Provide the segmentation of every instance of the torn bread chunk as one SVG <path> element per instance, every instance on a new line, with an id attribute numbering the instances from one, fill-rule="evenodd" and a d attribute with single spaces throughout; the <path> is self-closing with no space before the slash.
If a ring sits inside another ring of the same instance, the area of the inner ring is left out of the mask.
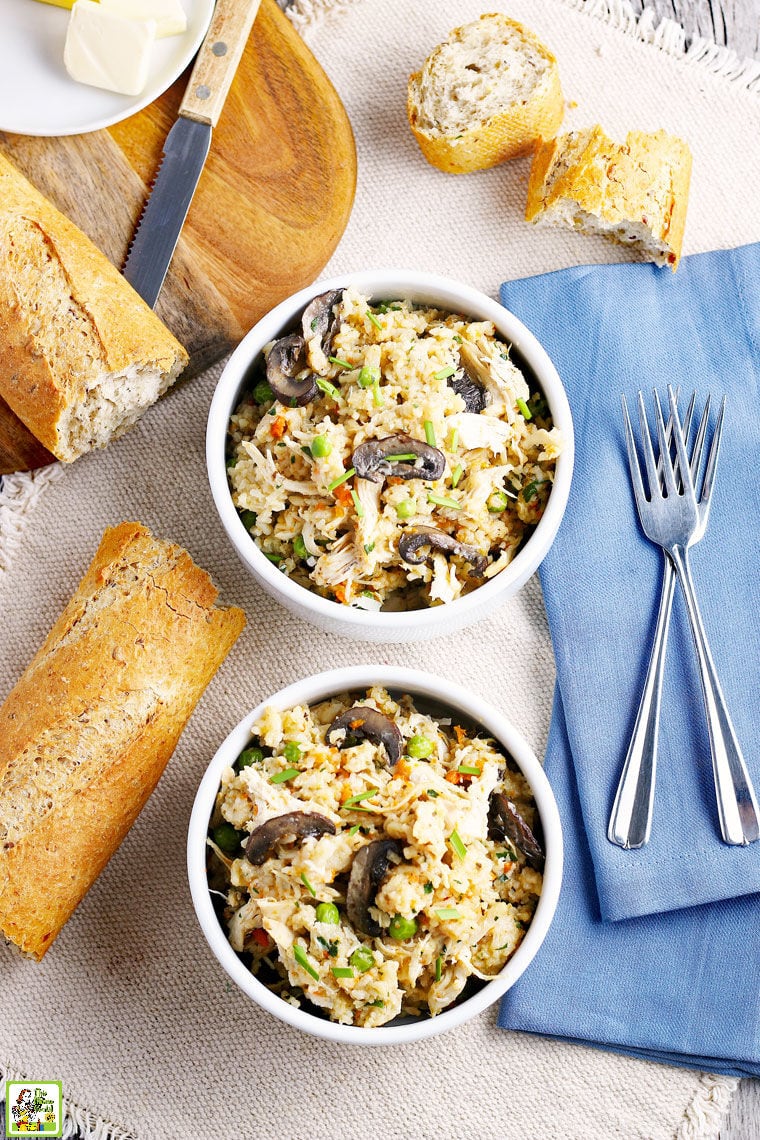
<path id="1" fill-rule="evenodd" d="M 186 351 L 100 250 L 0 155 L 0 395 L 46 448 L 62 461 L 70 461 L 124 433 L 177 378 L 189 360 Z"/>
<path id="2" fill-rule="evenodd" d="M 411 128 L 426 159 L 440 169 L 455 174 L 488 168 L 533 149 L 541 138 L 553 137 L 563 119 L 564 107 L 557 61 L 531 30 L 499 13 L 493 13 L 458 28 L 427 57 L 421 69 L 409 78 L 407 112 Z"/>
<path id="3" fill-rule="evenodd" d="M 575 131 L 542 143 L 534 156 L 529 183 L 526 220 L 543 225 L 566 226 L 588 234 L 598 234 L 637 250 L 643 259 L 676 269 L 680 259 L 686 218 L 692 158 L 687 143 L 661 130 L 652 133 L 630 131 L 624 143 L 613 142 L 598 125 L 579 131 Z"/>

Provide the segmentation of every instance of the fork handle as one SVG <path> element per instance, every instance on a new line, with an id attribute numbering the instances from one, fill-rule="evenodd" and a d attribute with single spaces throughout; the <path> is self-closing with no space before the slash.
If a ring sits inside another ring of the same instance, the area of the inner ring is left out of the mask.
<path id="1" fill-rule="evenodd" d="M 683 591 L 697 654 L 706 712 L 721 834 L 726 844 L 745 845 L 760 838 L 760 819 L 755 794 L 728 711 L 707 640 L 693 585 L 687 549 L 679 544 L 668 550 Z"/>
<path id="2" fill-rule="evenodd" d="M 634 727 L 628 747 L 610 818 L 607 835 L 610 842 L 627 849 L 641 847 L 649 841 L 651 829 L 655 782 L 660 708 L 666 649 L 675 585 L 675 571 L 669 558 L 665 557 L 659 608 L 651 654 Z"/>

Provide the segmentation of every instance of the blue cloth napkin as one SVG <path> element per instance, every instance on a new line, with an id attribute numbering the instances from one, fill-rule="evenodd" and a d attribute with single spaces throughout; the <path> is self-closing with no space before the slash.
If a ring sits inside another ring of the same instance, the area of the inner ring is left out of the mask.
<path id="1" fill-rule="evenodd" d="M 691 561 L 713 653 L 750 772 L 760 794 L 760 735 L 757 730 L 760 659 L 760 477 L 760 245 L 685 258 L 675 276 L 647 265 L 585 267 L 503 285 L 502 300 L 544 343 L 566 384 L 576 427 L 577 463 L 568 511 L 540 574 L 557 662 L 557 691 L 545 766 L 564 820 L 566 876 L 555 920 L 534 963 L 502 1002 L 501 1027 L 529 1031 L 722 1074 L 760 1076 L 760 843 L 736 849 L 721 843 L 699 682 L 682 598 L 676 594 L 667 660 L 653 829 L 648 847 L 625 852 L 606 841 L 607 823 L 646 669 L 659 596 L 662 555 L 640 533 L 627 472 L 619 396 L 668 384 L 728 395 L 727 419 L 709 528 Z"/>
<path id="2" fill-rule="evenodd" d="M 728 395 L 725 428 L 710 519 L 705 538 L 692 550 L 692 566 L 707 633 L 737 734 L 757 791 L 760 796 L 760 748 L 758 686 L 760 672 L 760 245 L 684 258 L 676 274 L 646 264 L 582 267 L 502 285 L 502 301 L 537 335 L 551 356 L 568 391 L 576 430 L 576 468 L 566 516 L 540 574 L 557 663 L 557 678 L 603 919 L 616 920 L 695 906 L 760 891 L 760 842 L 744 848 L 725 845 L 720 838 L 708 740 L 696 661 L 680 589 L 676 593 L 666 664 L 652 835 L 648 846 L 627 852 L 606 840 L 607 825 L 648 662 L 661 584 L 662 554 L 641 533 L 629 481 L 621 412 L 621 392 L 633 411 L 637 390 L 643 389 L 652 408 L 651 389 L 680 384 L 682 393 Z"/>
<path id="3" fill-rule="evenodd" d="M 560 806 L 566 845 L 565 877 L 554 921 L 535 960 L 503 1000 L 498 1021 L 502 1027 L 588 1044 L 648 1059 L 734 1076 L 760 1076 L 760 896 L 746 896 L 738 899 L 612 923 L 601 921 L 592 867 L 560 699 L 556 700 L 545 767 Z"/>

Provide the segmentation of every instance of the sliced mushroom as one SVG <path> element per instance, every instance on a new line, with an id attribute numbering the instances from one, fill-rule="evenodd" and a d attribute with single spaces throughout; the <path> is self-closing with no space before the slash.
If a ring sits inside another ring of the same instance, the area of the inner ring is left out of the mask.
<path id="1" fill-rule="evenodd" d="M 465 341 L 460 347 L 459 356 L 464 375 L 451 377 L 450 385 L 453 389 L 464 401 L 466 411 L 472 413 L 481 413 L 489 402 L 488 393 L 488 386 L 491 380 L 486 363 L 481 359 L 472 345 Z"/>
<path id="2" fill-rule="evenodd" d="M 266 364 L 267 380 L 274 394 L 282 403 L 302 406 L 314 399 L 318 391 L 315 376 L 311 373 L 301 379 L 296 378 L 308 367 L 305 341 L 299 334 L 291 334 L 274 342 L 268 354 Z"/>
<path id="3" fill-rule="evenodd" d="M 444 454 L 437 448 L 404 433 L 400 432 L 380 439 L 367 441 L 356 448 L 352 456 L 352 465 L 359 477 L 380 483 L 385 476 L 392 475 L 405 479 L 419 479 L 434 481 L 443 475 L 446 463 Z M 415 460 L 388 460 L 389 455 L 415 455 Z"/>
<path id="4" fill-rule="evenodd" d="M 408 563 L 415 565 L 423 564 L 435 551 L 457 555 L 470 564 L 472 574 L 478 577 L 483 576 L 487 563 L 487 557 L 472 546 L 461 542 L 451 535 L 431 527 L 421 527 L 405 531 L 399 539 L 398 548 L 401 558 Z"/>
<path id="5" fill-rule="evenodd" d="M 528 865 L 539 871 L 543 866 L 545 857 L 542 847 L 531 830 L 514 805 L 503 793 L 493 792 L 489 809 L 489 834 L 494 838 L 504 839 L 510 842 L 524 854 Z"/>
<path id="6" fill-rule="evenodd" d="M 321 347 L 327 356 L 334 337 L 340 327 L 341 320 L 334 310 L 336 306 L 340 304 L 343 294 L 343 290 L 339 289 L 324 293 L 314 298 L 306 307 L 302 315 L 303 338 L 308 342 L 315 337 L 319 337 Z"/>
<path id="7" fill-rule="evenodd" d="M 401 755 L 403 744 L 401 733 L 396 724 L 387 716 L 370 706 L 355 705 L 335 718 L 326 733 L 326 741 L 332 744 L 332 736 L 340 731 L 345 731 L 345 736 L 339 748 L 350 746 L 351 738 L 368 739 L 373 743 L 384 747 L 390 766 L 395 765 Z"/>
<path id="8" fill-rule="evenodd" d="M 323 815 L 314 812 L 310 813 L 293 811 L 270 819 L 253 831 L 246 845 L 245 854 L 250 863 L 257 866 L 262 864 L 269 856 L 275 846 L 287 836 L 292 836 L 297 839 L 337 833 L 335 825 Z"/>
<path id="9" fill-rule="evenodd" d="M 362 847 L 354 857 L 348 883 L 346 897 L 346 909 L 348 917 L 355 930 L 371 937 L 379 937 L 383 932 L 380 926 L 369 913 L 369 908 L 373 906 L 378 889 L 391 864 L 391 855 L 403 856 L 403 845 L 400 840 L 383 838 L 371 842 Z"/>

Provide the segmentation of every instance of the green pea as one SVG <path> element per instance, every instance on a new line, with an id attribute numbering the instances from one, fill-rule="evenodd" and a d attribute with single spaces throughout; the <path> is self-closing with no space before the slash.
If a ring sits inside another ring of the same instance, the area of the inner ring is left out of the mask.
<path id="1" fill-rule="evenodd" d="M 331 903 L 319 903 L 316 909 L 316 921 L 324 923 L 328 923 L 332 925 L 338 925 L 340 922 L 340 916 L 337 906 Z"/>
<path id="2" fill-rule="evenodd" d="M 297 535 L 293 542 L 293 551 L 295 556 L 300 559 L 305 561 L 309 557 L 309 553 L 305 545 L 302 535 Z"/>
<path id="3" fill-rule="evenodd" d="M 434 749 L 434 742 L 425 736 L 415 735 L 408 740 L 406 751 L 408 756 L 414 759 L 421 759 L 429 757 Z"/>
<path id="4" fill-rule="evenodd" d="M 263 404 L 271 402 L 274 397 L 274 393 L 269 384 L 266 380 L 260 380 L 255 386 L 252 393 L 254 401 L 258 404 Z"/>
<path id="5" fill-rule="evenodd" d="M 366 972 L 375 966 L 375 959 L 372 950 L 366 946 L 359 946 L 351 954 L 349 960 L 350 964 L 361 973 Z"/>
<path id="6" fill-rule="evenodd" d="M 242 751 L 236 762 L 236 767 L 238 771 L 242 770 L 254 764 L 262 763 L 264 756 L 263 750 L 259 747 L 253 746 Z"/>
<path id="7" fill-rule="evenodd" d="M 312 441 L 310 449 L 311 453 L 314 458 L 320 458 L 329 456 L 332 451 L 332 444 L 325 435 L 316 435 Z"/>
<path id="8" fill-rule="evenodd" d="M 239 831 L 228 822 L 224 822 L 213 829 L 212 838 L 215 844 L 223 851 L 227 853 L 232 854 L 238 851 L 246 834 L 245 832 Z"/>
<path id="9" fill-rule="evenodd" d="M 406 499 L 399 502 L 396 506 L 396 512 L 399 519 L 408 519 L 415 513 L 416 505 L 414 501 L 410 499 Z"/>
<path id="10" fill-rule="evenodd" d="M 392 919 L 389 926 L 389 933 L 392 938 L 399 941 L 411 939 L 417 933 L 418 925 L 415 919 L 409 919 L 397 913 Z"/>
<path id="11" fill-rule="evenodd" d="M 283 750 L 283 754 L 287 762 L 291 764 L 297 764 L 301 757 L 301 747 L 296 741 L 287 741 Z"/>
<path id="12" fill-rule="evenodd" d="M 487 508 L 490 513 L 499 513 L 505 510 L 508 504 L 508 496 L 502 491 L 496 490 L 487 498 Z"/>
<path id="13" fill-rule="evenodd" d="M 257 521 L 257 515 L 254 511 L 246 510 L 241 512 L 240 517 L 242 522 L 246 529 L 250 531 Z"/>

